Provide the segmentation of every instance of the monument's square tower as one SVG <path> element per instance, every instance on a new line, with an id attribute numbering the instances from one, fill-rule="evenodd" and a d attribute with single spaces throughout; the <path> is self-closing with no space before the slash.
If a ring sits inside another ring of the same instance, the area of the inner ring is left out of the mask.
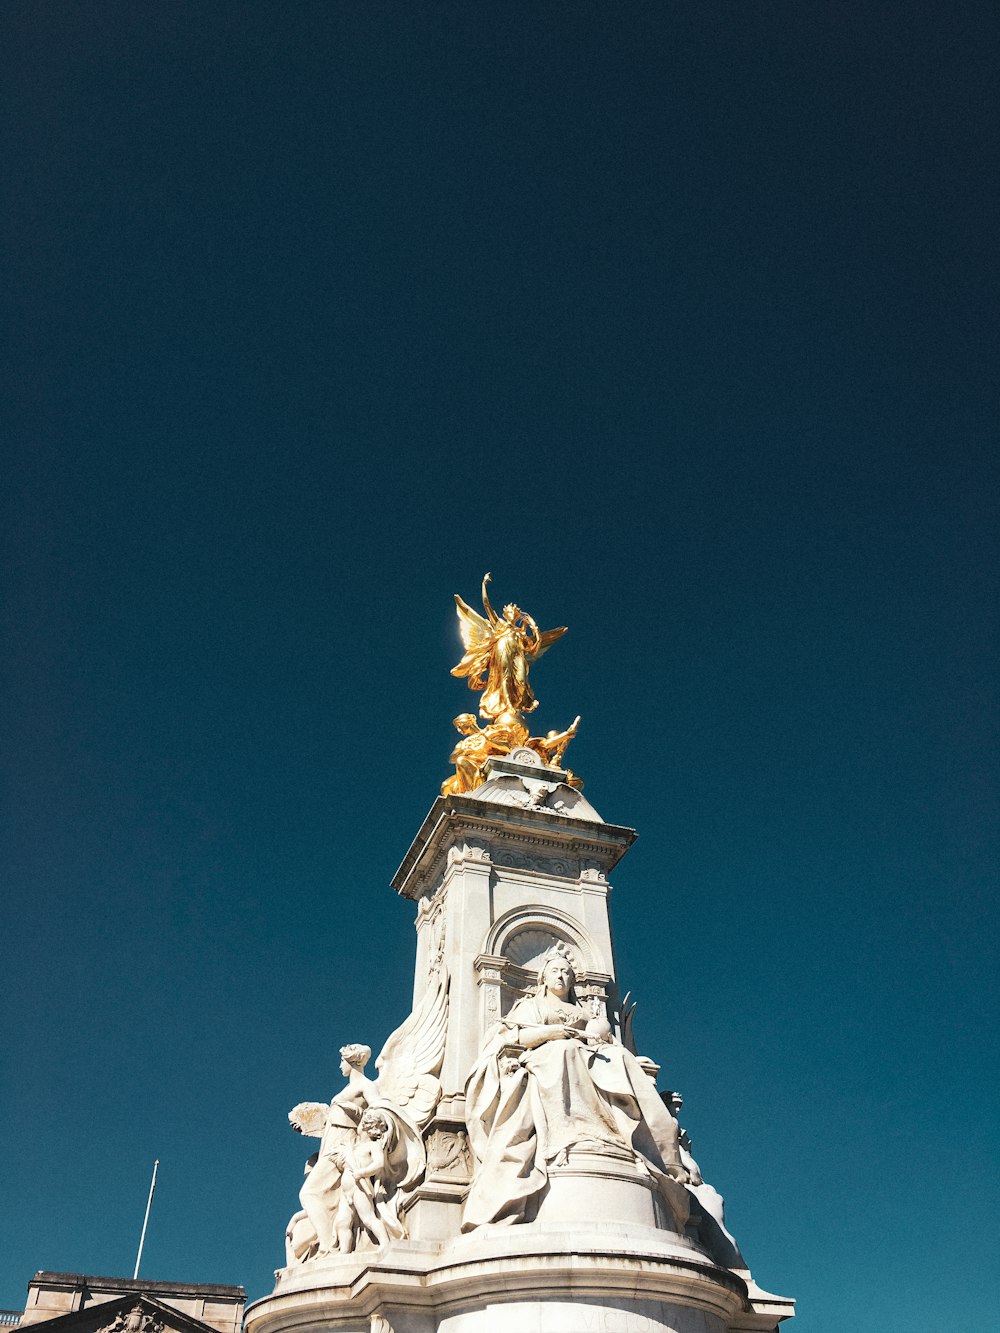
<path id="1" fill-rule="evenodd" d="M 493 613 L 484 586 L 484 618 L 457 600 L 467 655 L 455 670 L 481 692 L 482 729 L 469 714 L 455 720 L 463 737 L 452 756 L 456 771 L 432 806 L 392 883 L 416 908 L 417 944 L 412 1013 L 384 1046 L 371 1079 L 367 1046 L 343 1047 L 344 1088 L 329 1105 L 302 1104 L 289 1115 L 296 1127 L 320 1140 L 286 1236 L 286 1266 L 277 1271 L 274 1292 L 247 1310 L 246 1333 L 325 1329 L 353 1333 L 487 1333 L 512 1327 L 527 1333 L 770 1333 L 793 1312 L 792 1302 L 758 1288 L 725 1224 L 721 1195 L 704 1181 L 676 1118 L 680 1099 L 656 1090 L 657 1063 L 635 1052 L 619 989 L 608 907 L 610 875 L 636 836 L 632 829 L 604 822 L 560 760 L 575 729 L 531 738 L 524 717 L 534 706 L 526 668 L 562 631 L 543 634 L 517 606 Z"/>

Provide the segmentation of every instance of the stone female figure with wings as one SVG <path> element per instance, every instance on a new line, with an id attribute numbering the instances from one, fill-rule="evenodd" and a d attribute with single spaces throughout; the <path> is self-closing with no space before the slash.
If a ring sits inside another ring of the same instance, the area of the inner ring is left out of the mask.
<path id="1" fill-rule="evenodd" d="M 391 1034 L 376 1061 L 377 1080 L 368 1079 L 363 1072 L 372 1053 L 367 1045 L 356 1043 L 341 1048 L 342 1072 L 349 1082 L 329 1103 L 300 1103 L 288 1115 L 295 1131 L 322 1139 L 319 1151 L 307 1164 L 307 1178 L 300 1194 L 303 1210 L 293 1216 L 286 1231 L 286 1262 L 289 1267 L 337 1250 L 346 1251 L 365 1244 L 381 1244 L 407 1235 L 403 1214 L 409 1195 L 423 1176 L 426 1163 L 423 1134 L 442 1092 L 438 1075 L 443 1060 L 449 1009 L 447 974 L 441 972 L 404 1023 Z"/>
<path id="2" fill-rule="evenodd" d="M 467 679 L 470 689 L 482 692 L 479 711 L 483 719 L 494 720 L 506 714 L 526 714 L 538 706 L 528 679 L 528 667 L 567 631 L 565 627 L 540 632 L 534 619 L 514 604 L 505 605 L 502 616 L 497 616 L 488 599 L 487 585 L 491 577 L 488 572 L 483 578 L 482 595 L 485 618 L 468 606 L 459 595 L 455 595 L 461 636 L 466 653 L 450 674 Z"/>

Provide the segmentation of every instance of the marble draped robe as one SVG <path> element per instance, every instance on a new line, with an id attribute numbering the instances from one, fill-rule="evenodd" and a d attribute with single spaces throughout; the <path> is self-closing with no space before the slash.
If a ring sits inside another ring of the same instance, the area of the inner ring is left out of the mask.
<path id="1" fill-rule="evenodd" d="M 661 1101 L 653 1083 L 634 1056 L 618 1042 L 589 1045 L 581 1030 L 592 1015 L 575 1004 L 545 995 L 519 999 L 486 1046 L 465 1087 L 469 1138 L 477 1161 L 462 1221 L 465 1232 L 487 1223 L 515 1223 L 532 1220 L 551 1167 L 564 1161 L 574 1147 L 640 1162 L 654 1179 L 678 1232 L 682 1232 L 688 1215 L 687 1193 L 674 1177 L 684 1175 L 679 1156 L 677 1122 Z M 503 1051 L 515 1042 L 517 1027 L 561 1025 L 568 1021 L 579 1028 L 582 1036 L 554 1039 L 524 1052 L 516 1062 Z"/>

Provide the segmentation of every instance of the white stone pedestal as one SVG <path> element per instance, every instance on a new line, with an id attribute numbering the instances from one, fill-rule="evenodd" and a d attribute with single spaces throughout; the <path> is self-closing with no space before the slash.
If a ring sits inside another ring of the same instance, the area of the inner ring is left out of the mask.
<path id="1" fill-rule="evenodd" d="M 538 1206 L 537 1223 L 545 1229 L 561 1223 L 577 1223 L 593 1214 L 595 1201 L 599 1200 L 603 1216 L 616 1219 L 623 1225 L 637 1225 L 663 1230 L 672 1230 L 665 1206 L 653 1181 L 633 1160 L 610 1158 L 606 1155 L 574 1149 L 564 1165 L 551 1165 L 548 1170 L 548 1185 Z"/>
<path id="2" fill-rule="evenodd" d="M 561 772 L 509 760 L 493 760 L 484 785 L 468 795 L 437 798 L 392 884 L 416 906 L 417 947 L 413 1011 L 448 978 L 447 1032 L 440 1067 L 441 1097 L 423 1133 L 427 1170 L 403 1204 L 408 1240 L 312 1260 L 277 1272 L 274 1292 L 247 1310 L 245 1333 L 535 1333 L 770 1333 L 794 1312 L 792 1301 L 762 1293 L 745 1271 L 714 1264 L 695 1226 L 678 1235 L 659 1188 L 629 1149 L 571 1147 L 564 1161 L 547 1162 L 545 1182 L 529 1222 L 486 1225 L 462 1235 L 463 1205 L 475 1165 L 467 1131 L 465 1094 L 468 1077 L 491 1034 L 520 997 L 534 993 L 540 962 L 555 945 L 572 958 L 578 1000 L 605 1015 L 616 1041 L 625 1039 L 608 911 L 609 874 L 636 837 L 631 829 L 607 824 Z"/>
<path id="3" fill-rule="evenodd" d="M 743 1279 L 713 1265 L 686 1239 L 652 1228 L 606 1223 L 563 1223 L 549 1226 L 538 1223 L 513 1227 L 489 1226 L 442 1246 L 408 1240 L 374 1251 L 315 1261 L 295 1270 L 280 1270 L 274 1294 L 248 1308 L 245 1333 L 278 1333 L 307 1328 L 353 1333 L 403 1333 L 676 1333 L 769 1333 L 792 1312 L 791 1302 L 776 1298 L 751 1301 Z"/>

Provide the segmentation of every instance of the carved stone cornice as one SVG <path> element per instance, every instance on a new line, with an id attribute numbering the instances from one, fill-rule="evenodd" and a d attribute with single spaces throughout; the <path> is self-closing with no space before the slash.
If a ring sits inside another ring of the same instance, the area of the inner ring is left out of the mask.
<path id="1" fill-rule="evenodd" d="M 418 901 L 442 879 L 450 850 L 457 847 L 464 835 L 488 846 L 487 859 L 498 860 L 493 848 L 500 844 L 521 849 L 535 849 L 534 855 L 554 855 L 556 859 L 574 857 L 582 864 L 564 877 L 601 884 L 637 837 L 634 829 L 579 819 L 545 810 L 505 805 L 493 805 L 465 796 L 437 797 L 391 883 L 399 894 Z M 459 856 L 470 856 L 471 848 Z"/>

